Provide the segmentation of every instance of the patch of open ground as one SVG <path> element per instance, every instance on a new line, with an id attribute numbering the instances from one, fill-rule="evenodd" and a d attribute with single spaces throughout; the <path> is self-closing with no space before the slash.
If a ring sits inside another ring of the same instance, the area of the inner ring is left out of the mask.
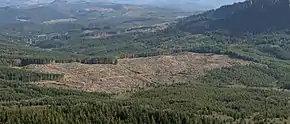
<path id="1" fill-rule="evenodd" d="M 196 77 L 202 75 L 206 71 L 216 68 L 227 67 L 235 65 L 240 64 L 244 65 L 250 63 L 245 61 L 241 60 L 232 59 L 225 55 L 208 54 L 188 53 L 182 53 L 182 54 L 166 56 L 159 56 L 142 58 L 124 59 L 120 59 L 117 65 L 88 65 L 77 63 L 69 63 L 61 64 L 59 63 L 43 65 L 29 65 L 27 68 L 37 72 L 53 73 L 64 74 L 64 78 L 58 81 L 46 81 L 37 83 L 39 86 L 52 87 L 70 88 L 90 92 L 106 92 L 113 93 L 136 89 L 156 84 L 184 83 L 189 82 Z"/>
<path id="2" fill-rule="evenodd" d="M 75 21 L 78 19 L 69 18 L 67 19 L 60 19 L 45 21 L 41 23 L 46 24 L 54 24 L 58 23 L 71 22 Z"/>

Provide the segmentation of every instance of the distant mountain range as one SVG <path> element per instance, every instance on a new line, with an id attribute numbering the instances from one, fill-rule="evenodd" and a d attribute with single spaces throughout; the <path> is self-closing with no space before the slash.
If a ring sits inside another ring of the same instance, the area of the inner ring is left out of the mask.
<path id="1" fill-rule="evenodd" d="M 195 13 L 181 11 L 172 9 L 166 9 L 152 6 L 140 5 L 133 5 L 113 3 L 108 3 L 79 1 L 73 1 L 75 2 L 64 0 L 57 0 L 47 3 L 31 4 L 30 2 L 29 6 L 21 5 L 23 6 L 5 7 L 0 7 L 0 29 L 3 25 L 5 27 L 9 26 L 16 27 L 22 30 L 19 25 L 27 26 L 22 29 L 28 28 L 30 29 L 35 25 L 59 24 L 60 25 L 75 25 L 73 26 L 65 26 L 68 27 L 82 27 L 90 25 L 90 27 L 95 25 L 103 27 L 109 26 L 114 28 L 122 24 L 127 25 L 123 27 L 130 28 L 136 26 L 135 24 L 140 25 L 150 25 L 162 23 L 175 20 L 178 18 L 188 16 Z M 18 26 L 14 26 L 18 24 Z"/>
<path id="2" fill-rule="evenodd" d="M 130 4 L 147 5 L 151 5 L 161 7 L 179 9 L 189 11 L 204 10 L 216 8 L 220 6 L 225 4 L 229 4 L 234 2 L 245 1 L 243 0 L 108 0 L 105 2 Z M 39 4 L 45 4 L 53 2 L 53 0 L 0 0 L 0 6 L 23 6 Z M 104 2 L 103 0 L 67 0 L 65 1 L 72 2 L 82 1 L 93 2 Z M 55 0 L 58 1 L 60 0 Z"/>
<path id="3" fill-rule="evenodd" d="M 111 0 L 114 2 L 121 3 L 138 4 L 154 5 L 159 7 L 163 7 L 179 9 L 190 11 L 201 10 L 206 10 L 220 7 L 221 5 L 230 4 L 236 2 L 240 2 L 245 0 Z"/>

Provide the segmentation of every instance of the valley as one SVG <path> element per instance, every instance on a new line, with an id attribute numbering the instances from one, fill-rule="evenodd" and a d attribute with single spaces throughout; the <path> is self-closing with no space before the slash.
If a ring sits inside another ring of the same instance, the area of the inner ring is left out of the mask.
<path id="1" fill-rule="evenodd" d="M 186 8 L 185 4 L 196 4 L 181 1 L 175 3 L 184 7 L 187 11 L 173 7 L 169 7 L 173 2 L 169 2 L 163 6 L 158 5 L 164 1 L 146 4 L 120 1 L 105 2 L 80 0 L 56 0 L 51 2 L 31 1 L 26 2 L 35 4 L 28 5 L 24 2 L 17 1 L 13 5 L 0 8 L 0 64 L 0 123 L 7 124 L 116 124 L 145 124 L 280 124 L 290 123 L 290 48 L 289 17 L 285 14 L 290 13 L 289 0 L 247 0 L 204 11 L 188 11 L 195 10 L 198 6 Z M 11 4 L 7 0 L 5 4 Z"/>

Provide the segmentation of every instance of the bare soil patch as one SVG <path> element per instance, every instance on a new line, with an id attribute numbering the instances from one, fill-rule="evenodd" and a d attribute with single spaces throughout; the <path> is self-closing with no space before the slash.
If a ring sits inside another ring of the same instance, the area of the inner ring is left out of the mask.
<path id="1" fill-rule="evenodd" d="M 92 92 L 108 92 L 113 93 L 120 92 L 128 90 L 132 90 L 146 87 L 153 84 L 161 84 L 180 83 L 189 82 L 196 77 L 202 75 L 206 71 L 216 68 L 227 67 L 235 65 L 240 64 L 244 65 L 250 63 L 245 61 L 241 60 L 232 59 L 225 55 L 208 54 L 188 53 L 182 53 L 182 54 L 167 56 L 159 56 L 142 58 L 124 59 L 120 59 L 117 65 L 88 65 L 77 63 L 56 64 L 38 65 L 30 65 L 25 68 L 38 72 L 52 73 L 65 74 L 64 78 L 58 81 L 46 81 L 37 83 L 39 86 L 52 87 L 71 88 L 83 91 Z"/>

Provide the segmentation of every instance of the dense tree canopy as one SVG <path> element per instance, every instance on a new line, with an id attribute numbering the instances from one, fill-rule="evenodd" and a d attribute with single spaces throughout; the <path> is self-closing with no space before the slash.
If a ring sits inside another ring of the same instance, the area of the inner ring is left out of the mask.
<path id="1" fill-rule="evenodd" d="M 1 27 L 0 44 L 0 123 L 14 124 L 27 123 L 49 123 L 62 124 L 67 123 L 71 124 L 88 123 L 118 123 L 123 124 L 132 123 L 165 124 L 169 123 L 176 124 L 214 124 L 237 123 L 289 123 L 290 111 L 289 97 L 290 81 L 290 40 L 289 31 L 290 17 L 280 13 L 290 13 L 289 0 L 246 0 L 248 1 L 226 6 L 197 15 L 182 19 L 176 24 L 172 24 L 161 30 L 151 31 L 158 26 L 144 26 L 127 29 L 121 26 L 135 25 L 131 22 L 157 21 L 153 19 L 141 17 L 135 18 L 121 18 L 105 22 L 85 21 L 81 23 L 61 23 L 49 26 L 31 23 L 21 23 L 8 25 Z M 118 64 L 118 59 L 177 54 L 183 52 L 224 54 L 234 59 L 241 59 L 249 62 L 249 65 L 238 65 L 230 67 L 212 69 L 184 84 L 173 84 L 149 86 L 136 91 L 112 94 L 106 93 L 91 93 L 67 89 L 40 87 L 36 83 L 49 81 L 58 82 L 64 79 L 64 75 L 29 71 L 25 66 L 35 64 L 69 63 L 76 62 L 86 64 Z M 147 30 L 151 30 L 143 33 L 134 30 Z M 88 16 L 86 13 L 77 16 Z M 44 6 L 41 10 L 47 12 Z M 119 9 L 119 5 L 113 7 Z M 102 37 L 93 37 L 97 35 Z"/>

